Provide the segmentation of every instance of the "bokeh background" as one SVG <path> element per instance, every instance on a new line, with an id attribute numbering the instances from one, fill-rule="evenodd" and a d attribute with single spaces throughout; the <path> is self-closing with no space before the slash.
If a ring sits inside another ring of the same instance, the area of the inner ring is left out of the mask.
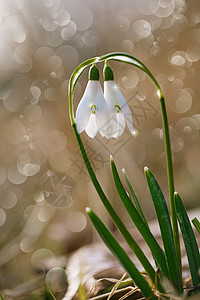
<path id="1" fill-rule="evenodd" d="M 85 168 L 69 121 L 67 92 L 70 75 L 78 64 L 91 57 L 98 56 L 111 52 L 125 51 L 143 61 L 155 76 L 161 86 L 166 99 L 170 129 L 174 164 L 175 186 L 181 195 L 188 209 L 198 207 L 200 190 L 200 104 L 199 100 L 200 90 L 200 70 L 199 66 L 200 52 L 200 0 L 194 0 L 70 0 L 6 0 L 1 0 L 0 6 L 0 149 L 0 289 L 9 289 L 25 282 L 34 276 L 34 270 L 44 268 L 40 259 L 47 258 L 53 260 L 53 266 L 60 266 L 55 257 L 64 255 L 84 244 L 98 239 L 85 213 L 85 207 L 89 205 L 110 225 L 109 220 L 92 185 Z M 109 198 L 127 225 L 132 226 L 121 204 L 114 187 L 109 164 L 109 155 L 113 155 L 119 170 L 124 167 L 138 195 L 147 218 L 151 220 L 155 216 L 143 171 L 144 166 L 148 166 L 157 178 L 168 200 L 166 169 L 161 116 L 155 88 L 142 71 L 121 62 L 111 62 L 116 80 L 132 111 L 134 124 L 138 134 L 133 138 L 127 129 L 119 140 L 106 140 L 99 136 L 92 140 L 83 132 L 82 139 L 97 175 Z M 88 75 L 86 69 L 77 84 L 74 97 L 75 109 L 84 91 Z M 102 71 L 104 65 L 100 64 L 98 68 Z"/>

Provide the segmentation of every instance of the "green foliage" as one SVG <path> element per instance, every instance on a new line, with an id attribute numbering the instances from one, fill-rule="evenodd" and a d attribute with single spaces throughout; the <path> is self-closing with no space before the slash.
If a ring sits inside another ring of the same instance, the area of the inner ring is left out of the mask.
<path id="1" fill-rule="evenodd" d="M 172 228 L 169 214 L 168 210 L 167 205 L 162 192 L 155 178 L 151 172 L 148 168 L 145 168 L 145 173 L 149 188 L 154 205 L 156 212 L 160 228 L 161 234 L 166 255 L 168 268 L 169 268 L 169 277 L 178 291 L 181 293 L 183 292 L 181 276 L 180 277 L 180 272 L 176 255 L 174 242 Z"/>
<path id="2" fill-rule="evenodd" d="M 151 250 L 152 254 L 164 275 L 169 278 L 169 273 L 168 269 L 165 255 L 162 249 L 157 242 L 153 235 L 150 231 L 143 220 L 132 202 L 122 184 L 113 159 L 111 159 L 111 164 L 114 181 L 119 195 L 126 209 L 137 228 L 143 237 L 147 244 Z"/>
<path id="3" fill-rule="evenodd" d="M 200 234 L 200 223 L 196 217 L 192 220 L 192 222 L 199 234 Z"/>
<path id="4" fill-rule="evenodd" d="M 170 286 L 174 286 L 173 293 L 183 294 L 183 289 L 181 259 L 180 243 L 179 239 L 178 222 L 180 226 L 188 258 L 192 280 L 194 285 L 200 285 L 200 258 L 198 246 L 186 211 L 180 197 L 176 192 L 174 195 L 174 188 L 173 171 L 169 129 L 167 115 L 164 98 L 160 87 L 155 78 L 143 63 L 131 55 L 124 53 L 110 53 L 99 57 L 91 58 L 79 65 L 72 74 L 69 81 L 69 112 L 72 126 L 74 130 L 81 153 L 92 182 L 102 202 L 121 234 L 145 269 L 155 287 L 157 288 L 158 292 L 163 293 L 162 281 L 170 281 Z M 156 277 L 156 272 L 146 257 L 141 249 L 115 211 L 105 194 L 94 172 L 83 145 L 80 135 L 77 131 L 73 108 L 73 94 L 76 83 L 82 73 L 88 66 L 105 61 L 106 63 L 111 60 L 130 64 L 145 72 L 156 87 L 158 97 L 160 101 L 163 125 L 165 147 L 170 204 L 170 214 L 165 199 L 161 190 L 155 178 L 149 169 L 145 168 L 145 174 L 157 216 L 163 242 L 164 250 L 160 246 L 151 232 L 133 187 L 125 172 L 124 173 L 125 180 L 130 192 L 130 198 L 122 183 L 113 159 L 111 159 L 111 165 L 114 182 L 120 198 L 128 213 L 150 249 L 156 264 L 159 269 L 159 276 Z M 146 299 L 157 299 L 148 283 L 135 266 L 126 253 L 103 223 L 91 209 L 86 210 L 93 224 L 104 242 L 126 271 L 141 290 Z M 192 221 L 196 229 L 200 234 L 200 223 L 195 217 Z"/>
<path id="5" fill-rule="evenodd" d="M 44 289 L 44 299 L 47 300 L 56 300 L 55 296 L 53 294 L 50 289 L 45 286 Z"/>
<path id="6" fill-rule="evenodd" d="M 182 201 L 178 193 L 175 193 L 174 195 L 177 213 L 178 219 L 180 226 L 185 246 L 189 264 L 192 280 L 194 285 L 199 284 L 200 282 L 200 277 L 199 273 L 200 267 L 200 256 L 198 247 L 196 239 L 193 231 L 191 225 L 190 221 Z"/>
<path id="7" fill-rule="evenodd" d="M 158 298 L 154 295 L 153 295 L 150 287 L 148 283 L 135 266 L 126 253 L 116 240 L 114 237 L 103 223 L 91 209 L 87 208 L 87 212 L 93 224 L 104 242 L 123 267 L 127 273 L 128 273 L 135 283 L 140 289 L 143 294 L 146 298 L 151 297 L 152 300 L 156 299 Z"/>
<path id="8" fill-rule="evenodd" d="M 144 215 L 141 207 L 137 196 L 131 183 L 130 182 L 129 178 L 128 178 L 126 173 L 124 169 L 121 171 L 123 171 L 124 177 L 127 184 L 130 192 L 131 200 L 132 200 L 134 205 L 143 221 L 146 225 L 148 227 L 149 227 L 146 219 Z"/>

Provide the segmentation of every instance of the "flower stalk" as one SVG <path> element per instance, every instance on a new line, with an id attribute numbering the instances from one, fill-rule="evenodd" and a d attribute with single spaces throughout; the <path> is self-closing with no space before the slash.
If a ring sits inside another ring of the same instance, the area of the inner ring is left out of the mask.
<path id="1" fill-rule="evenodd" d="M 174 191 L 175 193 L 174 184 L 173 168 L 172 159 L 171 148 L 169 130 L 168 122 L 164 97 L 161 95 L 160 99 L 161 107 L 163 122 L 163 127 L 165 144 L 166 158 L 167 169 L 168 181 L 169 193 L 170 205 L 171 213 L 172 227 L 175 246 L 176 256 L 177 256 L 180 272 L 181 275 L 182 273 L 181 252 L 180 247 L 180 243 L 178 227 L 177 216 L 174 198 Z"/>
<path id="2" fill-rule="evenodd" d="M 122 53 L 112 53 L 89 59 L 78 66 L 72 74 L 69 81 L 69 111 L 71 123 L 75 133 L 80 149 L 82 156 L 91 179 L 98 194 L 105 207 L 120 231 L 122 235 L 128 243 L 131 248 L 134 252 L 136 251 L 138 256 L 142 255 L 140 251 L 137 247 L 134 240 L 119 217 L 114 210 L 102 189 L 98 181 L 90 163 L 85 150 L 79 132 L 81 130 L 77 130 L 77 123 L 80 120 L 76 120 L 74 116 L 73 105 L 73 94 L 76 83 L 80 76 L 87 67 L 94 64 L 105 61 L 104 76 L 105 81 L 104 84 L 104 95 L 107 105 L 107 106 L 113 115 L 113 119 L 116 119 L 120 125 L 121 125 L 123 130 L 125 128 L 125 120 L 131 132 L 135 132 L 131 125 L 132 119 L 128 118 L 129 113 L 129 109 L 123 97 L 115 84 L 112 71 L 108 65 L 109 60 L 119 61 L 133 65 L 145 72 L 152 81 L 156 87 L 158 97 L 160 101 L 162 117 L 165 147 L 169 193 L 173 238 L 175 246 L 175 254 L 177 261 L 179 270 L 181 275 L 181 257 L 179 236 L 177 220 L 177 214 L 174 199 L 174 185 L 173 170 L 171 149 L 170 140 L 169 128 L 165 104 L 164 98 L 160 86 L 155 78 L 144 64 L 134 57 L 128 54 Z M 96 102 L 90 104 L 91 114 L 96 115 L 98 114 L 99 104 Z M 122 129 L 118 135 L 116 131 L 109 136 L 106 132 L 102 134 L 99 130 L 97 131 L 108 138 L 113 137 L 117 138 L 123 133 Z M 152 275 L 150 277 L 154 274 L 151 268 L 146 262 L 144 257 L 144 262 Z M 95 77 L 96 80 L 100 79 Z"/>
<path id="3" fill-rule="evenodd" d="M 90 59 L 89 59 L 78 66 L 75 70 L 71 76 L 69 83 L 69 112 L 72 125 L 76 123 L 74 116 L 73 105 L 73 92 L 77 81 L 80 76 L 85 69 L 92 64 L 105 61 L 108 66 L 108 61 L 112 60 L 119 61 L 134 65 L 144 71 L 152 81 L 156 87 L 159 100 L 160 100 L 163 125 L 166 157 L 168 180 L 169 194 L 170 204 L 172 223 L 172 227 L 174 239 L 177 258 L 179 262 L 180 272 L 182 268 L 181 265 L 181 260 L 180 245 L 176 210 L 174 202 L 174 183 L 173 170 L 171 150 L 168 121 L 167 116 L 164 97 L 163 96 L 160 86 L 155 78 L 151 73 L 147 67 L 140 61 L 134 57 L 128 54 L 124 53 L 112 53 Z M 111 75 L 113 74 L 109 74 L 109 80 Z"/>

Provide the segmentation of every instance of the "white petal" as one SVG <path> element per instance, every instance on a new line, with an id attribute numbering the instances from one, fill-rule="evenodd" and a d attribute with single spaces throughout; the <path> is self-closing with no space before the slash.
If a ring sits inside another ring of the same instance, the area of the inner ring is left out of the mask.
<path id="1" fill-rule="evenodd" d="M 117 125 L 117 121 L 118 123 L 116 113 L 114 113 L 110 115 L 110 117 L 107 128 L 106 134 L 105 136 L 109 139 L 113 137 L 114 137 L 115 133 L 116 133 L 118 124 Z"/>
<path id="2" fill-rule="evenodd" d="M 112 136 L 115 138 L 119 138 L 123 133 L 125 129 L 125 121 L 124 114 L 121 112 L 117 113 L 116 112 L 117 118 L 117 128 L 115 134 Z"/>
<path id="3" fill-rule="evenodd" d="M 117 97 L 116 90 L 115 91 L 116 87 L 115 81 L 111 80 L 107 81 L 104 81 L 104 96 L 108 106 L 110 113 L 115 113 L 116 111 L 115 105 L 120 105 L 120 104 Z"/>
<path id="4" fill-rule="evenodd" d="M 98 132 L 98 129 L 96 123 L 96 119 L 95 114 L 91 114 L 88 125 L 87 126 L 85 129 L 86 132 L 90 138 L 94 138 Z"/>
<path id="5" fill-rule="evenodd" d="M 94 101 L 96 97 L 97 91 L 97 81 L 91 81 L 89 80 L 86 87 L 85 91 L 82 98 L 79 103 L 77 108 L 76 115 L 76 121 L 77 129 L 78 133 L 81 133 L 86 128 L 90 118 L 91 112 L 91 105 L 96 105 L 96 103 Z"/>
<path id="6" fill-rule="evenodd" d="M 104 81 L 104 96 L 109 109 L 110 115 L 110 119 L 108 125 L 106 136 L 108 138 L 112 138 L 116 132 L 117 128 L 117 121 L 116 110 L 115 106 L 116 104 L 119 105 L 119 104 L 117 101 L 115 90 L 113 88 L 113 81 Z"/>
<path id="7" fill-rule="evenodd" d="M 99 132 L 102 136 L 106 136 L 109 124 L 109 119 L 110 117 L 108 107 L 104 97 L 102 89 L 100 83 L 99 83 L 98 87 L 98 91 L 96 99 L 96 104 L 97 110 L 95 115 L 96 117 L 96 122 Z"/>
<path id="8" fill-rule="evenodd" d="M 114 86 L 117 96 L 119 102 L 123 113 L 124 113 L 124 115 L 127 125 L 129 129 L 132 134 L 135 134 L 135 129 L 134 131 L 133 124 L 132 115 L 128 105 L 127 104 L 125 99 L 116 83 L 114 81 Z"/>

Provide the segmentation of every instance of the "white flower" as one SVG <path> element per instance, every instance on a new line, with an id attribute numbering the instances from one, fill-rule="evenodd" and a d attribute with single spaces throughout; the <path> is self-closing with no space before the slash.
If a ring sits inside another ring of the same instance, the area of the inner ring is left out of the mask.
<path id="1" fill-rule="evenodd" d="M 110 114 L 109 131 L 106 136 L 109 138 L 111 137 L 116 138 L 120 137 L 123 134 L 126 124 L 132 134 L 135 134 L 135 131 L 133 127 L 133 124 L 131 112 L 128 106 L 124 97 L 120 91 L 119 88 L 114 80 L 109 80 L 109 79 L 105 81 L 104 82 L 104 96 L 108 106 Z M 109 67 L 107 66 L 107 68 L 111 68 Z"/>
<path id="2" fill-rule="evenodd" d="M 79 103 L 77 108 L 76 115 L 76 123 L 78 134 L 85 130 L 88 135 L 92 138 L 94 138 L 98 132 L 103 136 L 105 136 L 107 131 L 107 127 L 109 118 L 109 113 L 108 109 L 103 93 L 99 80 L 89 80 L 82 98 Z"/>

